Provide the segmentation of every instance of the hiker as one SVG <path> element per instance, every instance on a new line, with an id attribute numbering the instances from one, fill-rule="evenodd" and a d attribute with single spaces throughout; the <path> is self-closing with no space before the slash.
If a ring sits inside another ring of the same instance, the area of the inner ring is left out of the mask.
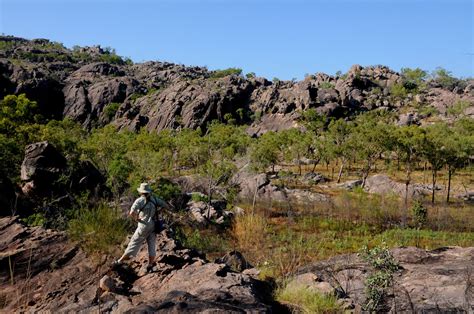
<path id="1" fill-rule="evenodd" d="M 156 250 L 156 241 L 155 224 L 161 224 L 161 222 L 156 219 L 158 208 L 163 207 L 170 210 L 170 206 L 165 202 L 159 198 L 153 195 L 150 186 L 146 183 L 141 183 L 140 187 L 136 189 L 140 194 L 140 196 L 133 204 L 128 215 L 138 222 L 137 228 L 132 237 L 123 255 L 112 264 L 116 266 L 131 258 L 136 256 L 142 244 L 146 240 L 148 248 L 149 260 L 148 258 L 147 272 L 151 271 L 155 264 Z"/>

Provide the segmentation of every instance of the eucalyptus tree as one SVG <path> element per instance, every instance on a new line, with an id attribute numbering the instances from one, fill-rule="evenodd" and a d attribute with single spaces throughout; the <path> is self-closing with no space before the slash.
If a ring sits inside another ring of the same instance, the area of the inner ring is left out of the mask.
<path id="1" fill-rule="evenodd" d="M 354 153 L 352 145 L 350 138 L 352 131 L 354 123 L 341 119 L 331 121 L 328 127 L 326 134 L 328 142 L 327 142 L 330 146 L 331 152 L 334 157 L 339 159 L 341 164 L 338 175 L 337 182 L 339 183 L 341 179 L 344 168 L 348 160 L 352 157 Z"/>
<path id="2" fill-rule="evenodd" d="M 446 200 L 448 203 L 450 199 L 451 182 L 452 178 L 456 171 L 466 165 L 474 154 L 474 134 L 472 131 L 474 128 L 474 120 L 470 118 L 467 118 L 454 125 L 451 131 L 447 135 L 443 137 L 444 143 L 444 151 L 448 173 L 448 184 Z"/>
<path id="3" fill-rule="evenodd" d="M 432 193 L 431 200 L 433 204 L 435 201 L 435 196 L 437 176 L 439 169 L 440 171 L 445 164 L 446 166 L 447 157 L 447 153 L 445 143 L 446 138 L 448 138 L 451 131 L 446 123 L 439 123 L 428 126 L 426 129 L 426 140 L 424 144 L 423 152 L 424 158 L 429 162 L 431 166 L 432 180 Z"/>
<path id="4" fill-rule="evenodd" d="M 365 163 L 362 172 L 362 187 L 365 187 L 366 180 L 372 168 L 377 160 L 387 148 L 390 140 L 390 136 L 393 131 L 393 127 L 387 123 L 387 117 L 377 113 L 368 113 L 357 116 L 351 138 L 352 146 L 354 149 L 354 153 L 359 159 Z"/>
<path id="5" fill-rule="evenodd" d="M 396 136 L 393 144 L 397 147 L 400 154 L 400 158 L 405 164 L 405 209 L 402 218 L 402 224 L 406 226 L 406 220 L 408 208 L 408 195 L 412 172 L 415 170 L 415 166 L 418 159 L 422 154 L 423 150 L 426 145 L 426 131 L 420 127 L 415 125 L 411 125 L 407 126 L 403 126 L 396 129 Z"/>

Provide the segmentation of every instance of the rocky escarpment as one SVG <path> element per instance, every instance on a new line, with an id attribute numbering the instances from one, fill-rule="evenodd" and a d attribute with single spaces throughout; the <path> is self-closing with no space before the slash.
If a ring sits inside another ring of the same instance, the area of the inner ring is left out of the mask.
<path id="1" fill-rule="evenodd" d="M 146 259 L 146 247 L 140 252 L 136 263 L 126 266 L 113 269 L 107 266 L 112 262 L 104 256 L 100 260 L 89 257 L 77 246 L 70 243 L 64 233 L 48 230 L 38 227 L 27 227 L 21 224 L 17 218 L 1 218 L 0 223 L 0 304 L 2 311 L 18 311 L 39 312 L 43 311 L 96 312 L 145 312 L 174 313 L 211 311 L 219 313 L 271 312 L 268 286 L 244 273 L 232 270 L 224 263 L 215 263 L 207 261 L 202 255 L 193 250 L 183 248 L 165 233 L 157 237 L 158 263 L 152 273 L 145 273 L 140 267 Z"/>
<path id="2" fill-rule="evenodd" d="M 250 125 L 249 131 L 254 134 L 297 126 L 300 114 L 311 107 L 322 114 L 335 117 L 342 117 L 362 111 L 378 109 L 401 112 L 413 110 L 400 117 L 401 123 L 418 123 L 435 112 L 443 116 L 461 99 L 471 105 L 463 109 L 463 114 L 473 115 L 474 81 L 463 81 L 448 87 L 430 81 L 427 88 L 415 95 L 409 93 L 402 97 L 394 97 L 391 93 L 393 85 L 403 83 L 402 75 L 383 66 L 353 66 L 345 75 L 331 76 L 324 74 L 309 75 L 302 81 L 269 81 L 263 78 L 247 77 L 208 70 L 202 67 L 189 67 L 163 62 L 149 62 L 134 64 L 117 56 L 113 51 L 95 47 L 67 49 L 60 44 L 43 39 L 30 41 L 14 37 L 2 36 L 0 54 L 0 98 L 5 95 L 25 93 L 30 98 L 37 101 L 43 115 L 50 118 L 70 117 L 88 129 L 112 122 L 119 127 L 135 130 L 144 127 L 150 130 L 161 130 L 167 128 L 203 128 L 209 121 L 216 120 Z"/>

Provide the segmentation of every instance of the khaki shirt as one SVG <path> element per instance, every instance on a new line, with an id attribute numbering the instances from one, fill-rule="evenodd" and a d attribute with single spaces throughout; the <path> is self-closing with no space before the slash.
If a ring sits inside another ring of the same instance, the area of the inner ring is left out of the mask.
<path id="1" fill-rule="evenodd" d="M 138 222 L 147 225 L 153 223 L 156 211 L 161 207 L 166 207 L 166 203 L 158 197 L 151 195 L 147 200 L 145 196 L 142 196 L 135 200 L 130 210 L 130 214 L 138 214 Z"/>

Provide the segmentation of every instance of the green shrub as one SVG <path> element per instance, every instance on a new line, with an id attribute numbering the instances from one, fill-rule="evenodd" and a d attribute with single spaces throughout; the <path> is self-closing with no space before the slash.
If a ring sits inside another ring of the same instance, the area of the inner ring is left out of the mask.
<path id="1" fill-rule="evenodd" d="M 318 86 L 322 89 L 330 89 L 335 87 L 333 83 L 327 82 L 323 82 Z"/>
<path id="2" fill-rule="evenodd" d="M 364 306 L 364 310 L 371 311 L 376 311 L 381 304 L 385 295 L 387 294 L 387 289 L 392 285 L 393 279 L 393 274 L 397 271 L 399 267 L 398 263 L 393 256 L 388 248 L 383 243 L 382 246 L 371 249 L 365 247 L 362 256 L 362 258 L 374 268 L 374 272 L 367 277 L 365 283 L 366 301 Z"/>
<path id="3" fill-rule="evenodd" d="M 201 202 L 199 201 L 205 202 L 209 202 L 209 198 L 208 196 L 197 193 L 192 193 L 191 196 L 191 200 L 197 202 Z"/>
<path id="4" fill-rule="evenodd" d="M 227 68 L 229 69 L 219 70 L 213 71 L 210 76 L 211 79 L 217 79 L 225 77 L 231 75 L 235 75 L 240 76 L 242 73 L 242 69 L 238 68 Z"/>
<path id="5" fill-rule="evenodd" d="M 151 186 L 155 194 L 162 199 L 166 201 L 169 201 L 174 199 L 180 196 L 182 192 L 180 186 L 165 178 L 160 178 L 156 182 L 151 184 Z"/>
<path id="6" fill-rule="evenodd" d="M 120 216 L 118 209 L 111 208 L 105 204 L 99 204 L 97 207 L 92 209 L 82 208 L 76 211 L 75 217 L 69 223 L 68 233 L 73 241 L 78 241 L 80 246 L 89 254 L 113 254 L 118 249 L 120 244 L 126 237 L 129 224 L 128 221 Z"/>
<path id="7" fill-rule="evenodd" d="M 45 218 L 43 213 L 38 213 L 35 213 L 21 220 L 24 221 L 27 225 L 32 226 L 43 226 L 45 222 Z"/>
<path id="8" fill-rule="evenodd" d="M 454 88 L 458 82 L 456 78 L 451 75 L 451 72 L 443 68 L 439 67 L 434 71 L 433 76 L 436 82 L 438 82 L 443 88 L 448 89 L 450 90 Z"/>
<path id="9" fill-rule="evenodd" d="M 461 116 L 463 115 L 465 110 L 471 106 L 471 103 L 468 101 L 459 100 L 452 106 L 447 109 L 448 116 L 449 115 L 455 117 Z"/>
<path id="10" fill-rule="evenodd" d="M 390 92 L 393 97 L 401 99 L 407 97 L 408 92 L 407 91 L 403 84 L 397 83 L 391 86 L 393 87 L 390 88 Z"/>
<path id="11" fill-rule="evenodd" d="M 248 73 L 246 74 L 246 78 L 251 79 L 251 78 L 255 78 L 256 76 L 257 75 L 253 72 Z"/>
<path id="12" fill-rule="evenodd" d="M 412 210 L 413 218 L 413 223 L 416 228 L 421 228 L 426 224 L 427 220 L 428 213 L 427 208 L 424 207 L 421 201 L 415 201 L 411 209 Z"/>
<path id="13" fill-rule="evenodd" d="M 113 103 L 108 104 L 104 109 L 104 113 L 109 121 L 113 119 L 115 115 L 121 104 L 113 102 Z"/>

